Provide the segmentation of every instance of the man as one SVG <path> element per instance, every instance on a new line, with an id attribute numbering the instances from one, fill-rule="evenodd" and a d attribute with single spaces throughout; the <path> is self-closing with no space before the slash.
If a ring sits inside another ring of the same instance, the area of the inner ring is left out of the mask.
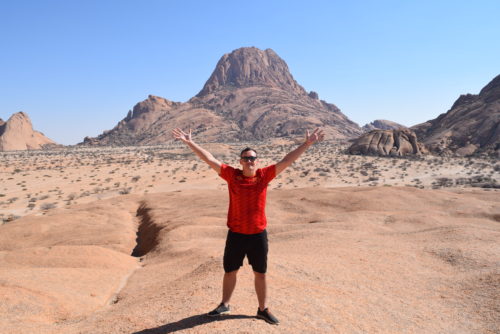
<path id="1" fill-rule="evenodd" d="M 304 143 L 289 153 L 277 164 L 258 169 L 257 153 L 254 149 L 246 148 L 240 153 L 240 162 L 242 170 L 234 168 L 220 162 L 209 152 L 198 145 L 192 140 L 191 129 L 186 133 L 177 127 L 172 131 L 174 138 L 182 141 L 190 147 L 196 155 L 218 173 L 228 184 L 230 199 L 227 222 L 228 232 L 223 260 L 224 272 L 222 294 L 222 300 L 218 307 L 207 314 L 211 316 L 219 316 L 230 312 L 229 302 L 236 284 L 237 273 L 246 255 L 253 269 L 255 289 L 259 305 L 256 316 L 272 324 L 279 324 L 278 320 L 269 310 L 266 303 L 267 289 L 266 279 L 268 244 L 266 228 L 267 222 L 265 214 L 265 206 L 267 185 L 275 177 L 294 162 L 305 151 L 316 142 L 324 139 L 324 132 L 317 129 L 311 134 L 307 130 Z"/>

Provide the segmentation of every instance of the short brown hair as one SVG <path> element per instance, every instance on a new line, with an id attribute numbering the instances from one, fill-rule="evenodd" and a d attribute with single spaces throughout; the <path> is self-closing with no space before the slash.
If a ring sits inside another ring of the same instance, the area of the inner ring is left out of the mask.
<path id="1" fill-rule="evenodd" d="M 257 157 L 257 153 L 256 150 L 252 149 L 254 148 L 247 147 L 241 151 L 240 156 L 241 158 L 242 156 L 242 154 L 248 151 L 252 151 L 255 152 L 255 153 Z"/>

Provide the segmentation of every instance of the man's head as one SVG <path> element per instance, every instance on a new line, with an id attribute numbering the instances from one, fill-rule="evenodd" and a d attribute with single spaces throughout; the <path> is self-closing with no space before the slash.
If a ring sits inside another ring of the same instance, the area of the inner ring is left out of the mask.
<path id="1" fill-rule="evenodd" d="M 247 147 L 241 151 L 240 156 L 242 159 L 245 156 L 255 156 L 256 158 L 257 154 L 256 151 L 253 149 L 249 147 Z M 253 152 L 253 154 L 249 154 L 246 152 Z"/>
<path id="2" fill-rule="evenodd" d="M 240 163 L 243 167 L 243 170 L 252 171 L 254 171 L 255 167 L 257 163 L 257 154 L 255 150 L 249 147 L 248 147 L 244 149 L 243 149 L 240 154 Z"/>

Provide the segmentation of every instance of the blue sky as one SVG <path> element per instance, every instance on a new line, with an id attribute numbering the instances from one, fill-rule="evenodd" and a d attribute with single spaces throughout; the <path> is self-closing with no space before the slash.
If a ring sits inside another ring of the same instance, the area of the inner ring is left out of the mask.
<path id="1" fill-rule="evenodd" d="M 30 115 L 36 129 L 61 144 L 77 144 L 86 136 L 95 136 L 115 126 L 135 104 L 151 94 L 182 102 L 197 94 L 214 69 L 217 62 L 222 55 L 240 47 L 253 46 L 263 49 L 270 48 L 286 61 L 293 76 L 307 90 L 317 91 L 320 98 L 335 104 L 351 119 L 361 126 L 375 119 L 388 119 L 409 126 L 431 119 L 448 110 L 461 93 L 476 93 L 500 72 L 500 1 L 439 1 L 385 1 L 172 1 L 129 0 L 113 1 L 52 1 L 0 0 L 0 118 L 6 120 L 13 112 L 24 111 Z"/>

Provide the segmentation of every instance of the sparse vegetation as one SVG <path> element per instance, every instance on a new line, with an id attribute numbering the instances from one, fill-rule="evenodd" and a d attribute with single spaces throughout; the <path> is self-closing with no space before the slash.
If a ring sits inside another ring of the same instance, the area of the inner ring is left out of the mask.
<path id="1" fill-rule="evenodd" d="M 59 151 L 36 151 L 21 154 L 12 152 L 1 153 L 0 167 L 0 213 L 6 217 L 14 211 L 35 213 L 42 210 L 42 206 L 49 199 L 59 200 L 66 205 L 96 200 L 97 198 L 136 193 L 142 194 L 153 189 L 183 188 L 197 182 L 212 184 L 219 188 L 225 186 L 206 164 L 202 163 L 191 154 L 179 153 L 180 144 L 175 143 L 162 146 L 107 148 L 71 148 Z M 277 182 L 270 183 L 270 188 L 292 188 L 323 185 L 330 187 L 359 186 L 385 186 L 404 185 L 421 188 L 449 188 L 456 187 L 498 190 L 500 182 L 500 165 L 496 159 L 475 157 L 461 158 L 428 156 L 420 157 L 373 157 L 344 155 L 341 143 L 326 142 L 310 148 L 308 152 L 277 178 Z M 257 148 L 262 165 L 275 163 L 296 146 L 295 144 L 277 145 L 270 147 L 268 143 L 249 143 L 248 146 Z M 243 143 L 230 143 L 226 152 L 217 155 L 224 162 L 238 167 L 237 156 Z"/>

